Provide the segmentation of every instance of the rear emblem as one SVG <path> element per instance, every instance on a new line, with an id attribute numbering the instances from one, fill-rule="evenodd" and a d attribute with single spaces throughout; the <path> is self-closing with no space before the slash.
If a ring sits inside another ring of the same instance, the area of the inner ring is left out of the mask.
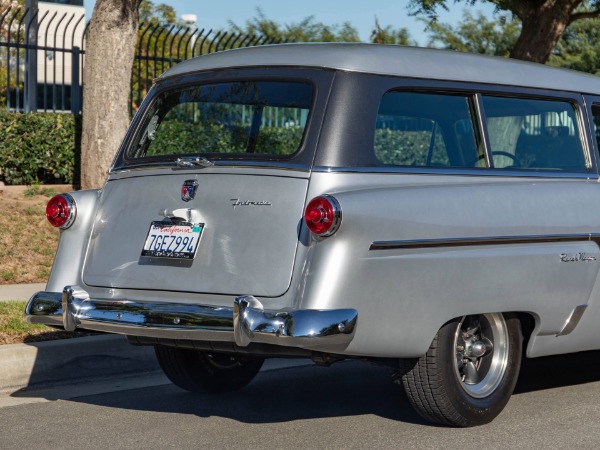
<path id="1" fill-rule="evenodd" d="M 198 182 L 195 180 L 186 180 L 183 184 L 181 190 L 181 196 L 182 200 L 187 202 L 194 199 L 198 186 Z"/>

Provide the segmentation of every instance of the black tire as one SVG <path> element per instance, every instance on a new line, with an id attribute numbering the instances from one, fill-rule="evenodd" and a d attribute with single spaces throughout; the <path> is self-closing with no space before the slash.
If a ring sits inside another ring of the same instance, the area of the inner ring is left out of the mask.
<path id="1" fill-rule="evenodd" d="M 178 348 L 166 346 L 155 346 L 155 351 L 160 367 L 172 383 L 185 390 L 200 393 L 221 393 L 233 391 L 243 388 L 252 381 L 259 371 L 264 361 L 264 358 L 255 358 L 223 353 L 211 353 L 195 350 Z"/>
<path id="2" fill-rule="evenodd" d="M 458 318 L 446 323 L 438 332 L 426 354 L 417 360 L 403 362 L 411 366 L 403 369 L 402 381 L 409 400 L 416 412 L 428 421 L 446 425 L 464 427 L 481 425 L 490 422 L 501 412 L 511 397 L 519 374 L 522 350 L 522 338 L 520 322 L 515 316 L 496 313 Z"/>

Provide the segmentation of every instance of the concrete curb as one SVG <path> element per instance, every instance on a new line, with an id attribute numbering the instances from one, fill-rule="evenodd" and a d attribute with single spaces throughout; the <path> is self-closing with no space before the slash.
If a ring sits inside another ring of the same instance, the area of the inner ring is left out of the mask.
<path id="1" fill-rule="evenodd" d="M 29 387 L 51 386 L 78 382 L 120 374 L 160 370 L 152 348 L 129 345 L 125 337 L 118 335 L 102 335 L 28 344 L 0 345 L 0 392 L 6 393 Z"/>

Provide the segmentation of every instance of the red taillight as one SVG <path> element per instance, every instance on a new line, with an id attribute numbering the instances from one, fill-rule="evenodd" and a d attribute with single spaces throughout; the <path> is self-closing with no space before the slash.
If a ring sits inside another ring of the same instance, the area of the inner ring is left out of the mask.
<path id="1" fill-rule="evenodd" d="M 50 199 L 46 207 L 46 216 L 51 225 L 55 227 L 60 227 L 61 229 L 65 229 L 71 226 L 75 220 L 76 212 L 76 206 L 72 197 L 67 194 L 61 194 L 55 196 Z"/>
<path id="2" fill-rule="evenodd" d="M 334 234 L 337 230 L 341 222 L 341 209 L 339 204 L 335 198 L 329 195 L 324 195 L 312 199 L 308 204 L 305 211 L 304 218 L 306 224 L 310 231 L 316 235 L 325 237 Z"/>

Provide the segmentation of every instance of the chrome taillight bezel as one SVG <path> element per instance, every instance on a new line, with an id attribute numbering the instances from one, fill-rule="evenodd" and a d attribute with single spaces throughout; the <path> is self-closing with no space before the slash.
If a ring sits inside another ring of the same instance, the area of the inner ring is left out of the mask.
<path id="1" fill-rule="evenodd" d="M 320 237 L 327 237 L 331 236 L 337 232 L 342 222 L 342 213 L 340 205 L 336 198 L 329 194 L 325 194 L 316 197 L 309 201 L 304 211 L 303 219 L 306 225 L 313 235 Z M 307 217 L 308 212 L 311 207 L 314 208 L 315 203 L 320 204 L 322 202 L 327 202 L 328 206 L 327 217 L 328 228 L 322 232 L 318 232 L 313 229 Z"/>
<path id="2" fill-rule="evenodd" d="M 46 206 L 46 217 L 51 225 L 60 229 L 63 230 L 67 229 L 72 226 L 76 218 L 77 213 L 77 209 L 75 201 L 71 195 L 64 193 L 66 194 L 59 194 L 52 197 L 48 202 Z M 60 225 L 54 223 L 48 210 L 49 206 L 54 202 L 55 202 L 57 198 L 61 198 L 66 205 L 63 212 L 62 218 L 66 219 L 64 223 Z"/>

